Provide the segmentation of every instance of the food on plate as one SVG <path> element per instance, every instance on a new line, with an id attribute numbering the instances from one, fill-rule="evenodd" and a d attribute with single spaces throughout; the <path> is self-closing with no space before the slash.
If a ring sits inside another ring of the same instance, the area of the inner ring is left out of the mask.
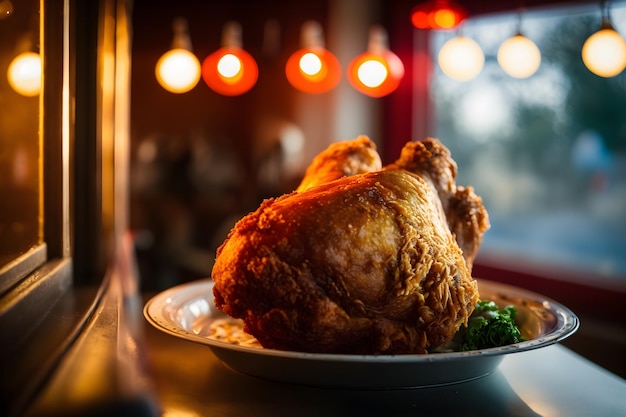
<path id="1" fill-rule="evenodd" d="M 257 210 L 240 220 L 217 251 L 213 273 L 215 305 L 233 318 L 242 318 L 246 331 L 267 348 L 326 353 L 383 354 L 427 353 L 429 348 L 442 345 L 451 340 L 461 325 L 466 325 L 479 299 L 477 283 L 471 276 L 472 263 L 489 224 L 487 211 L 471 187 L 456 186 L 457 167 L 446 147 L 434 138 L 407 143 L 396 162 L 381 167 L 374 143 L 362 136 L 352 141 L 335 143 L 315 158 L 296 191 L 277 198 L 265 200 Z"/>
<path id="2" fill-rule="evenodd" d="M 484 349 L 517 343 L 524 341 L 519 329 L 515 322 L 517 310 L 514 306 L 510 305 L 501 309 L 492 301 L 480 300 L 469 319 L 467 327 L 462 327 L 455 337 L 459 339 L 459 346 L 458 350 L 463 351 Z"/>
<path id="3" fill-rule="evenodd" d="M 488 300 L 479 300 L 466 326 L 461 326 L 452 339 L 443 345 L 429 348 L 429 353 L 444 353 L 486 349 L 519 343 L 527 340 L 521 335 L 521 331 L 516 322 L 517 308 L 512 305 L 506 305 L 501 310 L 495 302 Z M 218 318 L 211 321 L 206 336 L 212 339 L 236 345 L 257 348 L 263 348 L 257 339 L 243 330 L 243 321 L 231 318 Z"/>
<path id="4" fill-rule="evenodd" d="M 252 336 L 245 332 L 242 324 L 239 320 L 235 320 L 231 318 L 218 318 L 211 321 L 204 335 L 212 339 L 224 342 L 241 346 L 260 348 L 262 347 L 258 341 Z"/>

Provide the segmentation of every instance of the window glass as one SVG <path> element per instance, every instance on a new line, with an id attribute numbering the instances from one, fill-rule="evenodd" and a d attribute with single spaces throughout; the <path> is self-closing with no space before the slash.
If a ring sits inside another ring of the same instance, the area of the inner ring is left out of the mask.
<path id="1" fill-rule="evenodd" d="M 2 44 L 0 51 L 0 258 L 0 269 L 8 263 L 31 248 L 41 243 L 40 170 L 39 114 L 38 86 L 41 81 L 41 67 L 38 63 L 39 29 L 39 1 L 24 1 L 14 2 L 3 0 L 0 3 L 0 37 Z M 26 59 L 18 62 L 19 56 Z"/>
<path id="2" fill-rule="evenodd" d="M 521 268 L 528 265 L 555 266 L 561 269 L 612 280 L 626 277 L 626 69 L 615 77 L 605 78 L 592 74 L 583 63 L 580 52 L 586 39 L 600 28 L 601 16 L 599 7 L 583 9 L 567 9 L 525 13 L 520 16 L 516 13 L 472 19 L 461 28 L 461 35 L 475 40 L 484 51 L 485 65 L 477 77 L 465 82 L 450 79 L 436 63 L 431 90 L 437 116 L 436 135 L 449 147 L 459 166 L 459 184 L 472 184 L 489 209 L 492 228 L 487 232 L 480 254 L 483 260 L 508 259 Z M 541 65 L 535 74 L 525 79 L 513 78 L 503 71 L 496 58 L 499 45 L 517 32 L 518 28 L 537 45 L 542 55 Z M 626 35 L 626 4 L 613 5 L 610 11 L 611 21 L 619 34 Z M 431 38 L 433 55 L 435 62 L 442 46 L 460 32 L 435 32 Z"/>

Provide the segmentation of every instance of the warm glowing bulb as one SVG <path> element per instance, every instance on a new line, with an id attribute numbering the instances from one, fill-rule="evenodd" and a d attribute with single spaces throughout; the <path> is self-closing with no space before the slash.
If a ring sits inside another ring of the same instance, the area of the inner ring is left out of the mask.
<path id="1" fill-rule="evenodd" d="M 522 35 L 516 35 L 503 42 L 498 51 L 497 58 L 499 64 L 506 73 L 515 78 L 525 78 L 529 77 L 535 73 L 539 67 L 541 62 L 541 55 L 537 46 L 529 39 Z"/>
<path id="2" fill-rule="evenodd" d="M 384 82 L 387 77 L 388 73 L 387 69 L 384 64 L 379 61 L 371 59 L 364 62 L 359 66 L 357 71 L 357 75 L 360 81 L 366 86 L 372 88 L 378 87 Z"/>
<path id="3" fill-rule="evenodd" d="M 348 80 L 352 86 L 360 92 L 371 97 L 383 97 L 395 91 L 399 86 L 404 74 L 404 66 L 398 56 L 386 49 L 379 54 L 367 52 L 358 56 L 351 61 L 347 69 L 348 75 Z"/>
<path id="4" fill-rule="evenodd" d="M 197 85 L 201 75 L 199 61 L 194 54 L 187 50 L 180 48 L 176 48 L 165 53 L 158 61 L 156 67 L 156 78 L 160 85 L 165 89 L 173 93 L 184 93 L 189 91 Z"/>
<path id="5" fill-rule="evenodd" d="M 371 97 L 383 97 L 393 92 L 399 87 L 404 75 L 404 66 L 399 57 L 388 49 L 387 42 L 387 32 L 380 26 L 374 26 L 370 29 L 368 47 L 368 51 L 359 55 L 350 62 L 347 69 L 348 81 L 356 90 Z"/>
<path id="6" fill-rule="evenodd" d="M 446 8 L 437 10 L 434 14 L 433 19 L 436 25 L 441 28 L 446 29 L 452 28 L 457 24 L 455 15 L 453 11 Z"/>
<path id="7" fill-rule="evenodd" d="M 456 27 L 467 18 L 467 12 L 461 6 L 450 0 L 430 0 L 428 1 L 423 1 L 412 9 L 411 14 L 411 20 L 414 26 L 419 29 L 451 29 Z"/>
<path id="8" fill-rule="evenodd" d="M 20 94 L 29 97 L 33 97 L 39 94 L 41 87 L 41 60 L 38 54 L 31 52 L 25 52 L 13 59 L 8 69 L 7 76 L 9 83 L 14 90 Z"/>
<path id="9" fill-rule="evenodd" d="M 305 54 L 301 57 L 299 62 L 299 66 L 302 72 L 308 75 L 312 76 L 319 73 L 322 68 L 322 63 L 320 59 L 316 54 L 310 52 Z"/>
<path id="10" fill-rule="evenodd" d="M 287 61 L 285 68 L 287 79 L 291 85 L 297 89 L 307 93 L 316 94 L 324 93 L 331 90 L 339 83 L 341 76 L 341 67 L 339 62 L 335 56 L 329 51 L 322 47 L 307 47 L 294 52 Z"/>
<path id="11" fill-rule="evenodd" d="M 438 57 L 439 64 L 443 72 L 449 77 L 459 81 L 467 81 L 473 78 L 479 74 L 484 64 L 484 55 L 479 45 L 474 41 L 461 35 L 446 42 L 440 51 Z"/>
<path id="12" fill-rule="evenodd" d="M 228 53 L 220 58 L 217 64 L 217 69 L 220 75 L 226 78 L 232 78 L 237 76 L 241 70 L 242 66 L 241 62 L 239 58 L 233 54 Z"/>
<path id="13" fill-rule="evenodd" d="M 0 3 L 0 20 L 7 18 L 13 15 L 14 9 L 12 2 L 9 0 L 1 0 Z"/>
<path id="14" fill-rule="evenodd" d="M 610 28 L 606 28 L 599 31 L 590 36 L 583 45 L 582 52 L 582 59 L 587 68 L 596 75 L 604 77 L 612 77 L 617 75 L 623 71 L 626 66 L 626 44 L 623 38 L 614 30 Z"/>
<path id="15" fill-rule="evenodd" d="M 258 67 L 256 62 L 252 56 L 240 47 L 222 47 L 205 58 L 202 64 L 202 77 L 208 86 L 217 93 L 228 96 L 237 96 L 245 93 L 251 89 L 255 84 L 258 78 Z"/>

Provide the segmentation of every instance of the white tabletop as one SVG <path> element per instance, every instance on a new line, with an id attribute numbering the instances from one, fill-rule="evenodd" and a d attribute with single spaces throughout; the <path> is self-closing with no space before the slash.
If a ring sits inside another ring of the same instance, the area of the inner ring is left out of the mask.
<path id="1" fill-rule="evenodd" d="M 626 380 L 596 365 L 561 345 L 556 345 L 544 349 L 511 355 L 502 362 L 499 368 L 513 391 L 528 407 L 541 416 L 592 417 L 609 417 L 626 416 Z"/>

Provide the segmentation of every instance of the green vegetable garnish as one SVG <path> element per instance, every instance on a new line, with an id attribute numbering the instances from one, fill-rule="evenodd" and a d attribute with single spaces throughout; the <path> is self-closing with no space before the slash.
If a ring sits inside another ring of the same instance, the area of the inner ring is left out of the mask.
<path id="1" fill-rule="evenodd" d="M 468 320 L 468 325 L 460 329 L 461 342 L 459 348 L 460 351 L 476 350 L 501 346 L 520 342 L 524 341 L 515 322 L 515 318 L 517 311 L 514 306 L 507 306 L 500 310 L 498 306 L 492 301 L 481 300 L 477 304 L 474 311 Z"/>

